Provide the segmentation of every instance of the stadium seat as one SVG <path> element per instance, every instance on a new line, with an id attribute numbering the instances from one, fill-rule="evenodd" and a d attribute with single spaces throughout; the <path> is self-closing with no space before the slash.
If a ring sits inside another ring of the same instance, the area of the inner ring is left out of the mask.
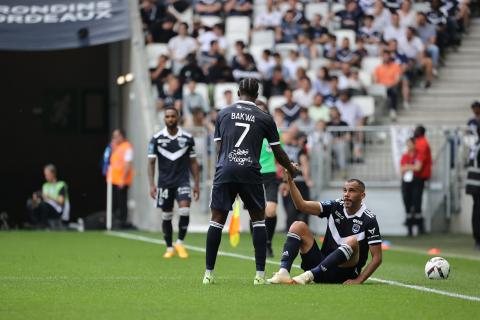
<path id="1" fill-rule="evenodd" d="M 208 93 L 208 85 L 204 83 L 196 83 L 196 85 L 195 92 L 199 94 L 204 98 L 208 105 L 208 106 L 212 106 L 211 105 Z M 184 84 L 182 90 L 182 95 L 185 97 L 188 93 L 188 84 Z"/>
<path id="2" fill-rule="evenodd" d="M 320 3 L 308 3 L 305 8 L 305 16 L 307 20 L 311 21 L 315 15 L 320 14 L 323 18 L 327 17 L 329 13 L 328 6 L 328 2 L 322 2 Z"/>
<path id="3" fill-rule="evenodd" d="M 190 28 L 192 28 L 193 14 L 193 10 L 190 6 L 189 8 L 184 11 L 185 12 L 179 13 L 179 14 L 181 21 L 189 24 Z"/>
<path id="4" fill-rule="evenodd" d="M 370 85 L 367 90 L 368 95 L 373 96 L 386 98 L 387 96 L 387 90 L 385 86 L 380 84 L 377 84 L 373 83 L 375 84 Z"/>
<path id="5" fill-rule="evenodd" d="M 417 12 L 422 12 L 426 13 L 430 11 L 431 10 L 431 6 L 430 2 L 416 2 L 412 4 L 412 9 Z"/>
<path id="6" fill-rule="evenodd" d="M 163 54 L 168 54 L 168 49 L 167 44 L 153 43 L 146 45 L 147 56 L 149 69 L 150 68 L 154 68 L 157 66 L 158 62 L 158 58 Z"/>
<path id="7" fill-rule="evenodd" d="M 257 31 L 253 31 L 252 33 L 251 40 L 251 45 L 257 45 L 268 46 L 272 48 L 275 44 L 275 35 L 274 31 L 270 30 L 261 30 Z"/>
<path id="8" fill-rule="evenodd" d="M 215 108 L 221 108 L 225 107 L 226 102 L 224 96 L 224 92 L 227 90 L 231 90 L 233 95 L 233 99 L 236 100 L 238 99 L 237 94 L 238 88 L 238 84 L 236 83 L 219 83 L 215 85 L 214 92 L 214 104 Z"/>
<path id="9" fill-rule="evenodd" d="M 334 33 L 337 38 L 337 46 L 340 46 L 342 41 L 344 38 L 348 38 L 350 42 L 350 49 L 353 50 L 354 50 L 356 41 L 356 35 L 354 31 L 353 30 L 343 29 L 338 29 L 340 30 L 335 30 Z"/>
<path id="10" fill-rule="evenodd" d="M 284 104 L 286 103 L 286 98 L 283 96 L 271 96 L 268 102 L 269 113 L 273 114 L 274 110 L 280 107 Z"/>
<path id="11" fill-rule="evenodd" d="M 209 27 L 213 27 L 215 24 L 222 23 L 222 19 L 220 17 L 216 16 L 200 16 L 200 18 L 202 25 Z"/>
<path id="12" fill-rule="evenodd" d="M 317 70 L 322 67 L 327 66 L 330 62 L 330 60 L 328 59 L 322 58 L 318 58 L 310 61 L 310 69 Z"/>
<path id="13" fill-rule="evenodd" d="M 340 11 L 345 9 L 345 5 L 341 3 L 333 3 L 332 5 L 332 9 L 331 11 L 335 13 L 339 12 Z"/>
<path id="14" fill-rule="evenodd" d="M 382 63 L 382 59 L 379 57 L 365 57 L 362 59 L 361 70 L 371 75 L 373 75 L 375 68 Z"/>
<path id="15" fill-rule="evenodd" d="M 359 79 L 363 85 L 364 84 L 367 88 L 368 87 L 372 85 L 372 76 L 370 73 L 366 72 L 363 70 L 359 70 Z"/>
<path id="16" fill-rule="evenodd" d="M 251 21 L 250 17 L 242 16 L 232 16 L 226 18 L 225 35 L 230 42 L 234 42 L 240 40 L 244 41 L 245 45 L 249 43 L 249 34 Z"/>
<path id="17" fill-rule="evenodd" d="M 298 51 L 298 45 L 295 43 L 280 43 L 275 45 L 275 51 L 279 53 L 282 57 L 283 58 L 287 57 L 289 53 L 291 50 Z"/>
<path id="18" fill-rule="evenodd" d="M 317 69 L 310 69 L 306 71 L 306 73 L 307 77 L 311 80 L 312 84 L 314 80 L 315 80 L 317 76 Z"/>
<path id="19" fill-rule="evenodd" d="M 248 50 L 249 52 L 253 57 L 256 63 L 260 60 L 263 52 L 266 49 L 272 50 L 273 48 L 269 46 L 259 45 L 251 45 Z"/>
<path id="20" fill-rule="evenodd" d="M 257 3 L 257 1 L 255 1 L 253 12 L 253 17 L 254 21 L 260 15 L 266 12 L 267 11 L 267 7 L 266 4 L 262 3 Z"/>
<path id="21" fill-rule="evenodd" d="M 362 112 L 365 117 L 368 117 L 368 122 L 370 123 L 374 120 L 375 108 L 375 102 L 373 97 L 369 96 L 354 96 L 351 98 L 351 102 L 356 104 L 361 108 Z"/>

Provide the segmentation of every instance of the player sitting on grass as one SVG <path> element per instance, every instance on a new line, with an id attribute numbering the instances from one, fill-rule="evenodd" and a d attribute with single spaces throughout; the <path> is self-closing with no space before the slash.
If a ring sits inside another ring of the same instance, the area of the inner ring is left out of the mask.
<path id="1" fill-rule="evenodd" d="M 293 223 L 288 232 L 281 260 L 281 267 L 268 282 L 274 284 L 307 284 L 312 282 L 324 283 L 361 284 L 370 277 L 379 266 L 382 260 L 381 237 L 375 215 L 367 209 L 362 201 L 365 196 L 365 186 L 362 181 L 355 179 L 347 180 L 343 188 L 343 200 L 337 200 L 317 202 L 304 200 L 290 175 L 286 173 L 292 199 L 297 209 L 302 212 L 328 219 L 328 225 L 321 251 L 308 227 L 304 222 L 297 221 Z M 290 272 L 293 262 L 300 251 L 302 261 L 301 267 L 305 272 L 295 277 L 290 278 Z M 373 258 L 366 268 L 362 271 L 368 257 L 369 250 Z"/>

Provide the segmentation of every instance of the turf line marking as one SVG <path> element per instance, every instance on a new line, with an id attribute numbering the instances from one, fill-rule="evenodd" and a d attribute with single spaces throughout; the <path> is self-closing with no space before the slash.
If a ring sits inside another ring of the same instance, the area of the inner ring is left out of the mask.
<path id="1" fill-rule="evenodd" d="M 472 296 L 449 292 L 416 285 L 412 285 L 406 284 L 396 281 L 380 279 L 381 278 L 370 277 L 369 280 L 385 284 L 431 293 L 465 300 L 480 302 L 480 297 Z M 134 240 L 163 245 L 165 244 L 164 240 L 144 236 L 121 232 L 114 232 L 105 232 L 106 235 L 127 239 Z M 246 260 L 255 261 L 254 257 L 222 251 L 218 251 L 218 255 L 236 258 Z M 184 245 L 188 250 L 205 253 L 205 248 L 188 245 Z M 266 263 L 278 266 L 278 262 L 266 259 Z M 299 265 L 294 264 L 293 267 L 301 269 Z"/>
<path id="2" fill-rule="evenodd" d="M 395 245 L 388 249 L 389 251 L 393 251 L 411 253 L 423 255 L 427 255 L 431 256 L 431 255 L 427 253 L 427 249 L 423 250 L 422 249 L 418 249 L 410 248 L 402 246 L 397 246 Z M 439 255 L 443 257 L 450 258 L 454 258 L 463 259 L 467 260 L 480 261 L 480 255 L 479 257 L 470 255 L 457 254 L 453 253 L 440 253 Z"/>

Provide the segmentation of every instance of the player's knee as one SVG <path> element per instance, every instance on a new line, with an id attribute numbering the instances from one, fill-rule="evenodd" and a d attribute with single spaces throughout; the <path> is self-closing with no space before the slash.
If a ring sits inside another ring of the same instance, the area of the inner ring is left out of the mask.
<path id="1" fill-rule="evenodd" d="M 300 234 L 304 233 L 304 231 L 308 230 L 308 226 L 305 222 L 301 221 L 296 221 L 294 222 L 293 222 L 289 229 L 289 232 L 294 232 L 292 233 Z"/>
<path id="2" fill-rule="evenodd" d="M 351 236 L 347 237 L 345 242 L 344 243 L 351 247 L 354 251 L 358 249 L 358 241 L 356 237 L 354 236 Z"/>
<path id="3" fill-rule="evenodd" d="M 173 214 L 173 212 L 169 212 L 163 211 L 162 214 L 162 220 L 166 220 L 167 221 L 172 220 Z"/>
<path id="4" fill-rule="evenodd" d="M 183 207 L 178 209 L 179 215 L 180 216 L 184 216 L 188 217 L 190 213 L 190 208 L 188 207 Z"/>

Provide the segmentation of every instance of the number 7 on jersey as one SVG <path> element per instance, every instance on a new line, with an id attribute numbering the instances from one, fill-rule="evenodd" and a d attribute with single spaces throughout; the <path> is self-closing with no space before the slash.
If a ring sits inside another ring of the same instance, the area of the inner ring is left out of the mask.
<path id="1" fill-rule="evenodd" d="M 235 143 L 235 147 L 239 147 L 240 145 L 243 141 L 250 129 L 250 124 L 238 122 L 235 122 L 235 126 L 245 127 L 244 131 L 239 138 L 236 144 Z"/>

